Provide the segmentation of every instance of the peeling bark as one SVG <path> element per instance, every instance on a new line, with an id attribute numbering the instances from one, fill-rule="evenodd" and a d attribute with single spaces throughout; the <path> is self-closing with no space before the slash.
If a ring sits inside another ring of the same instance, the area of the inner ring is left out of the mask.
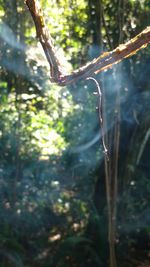
<path id="1" fill-rule="evenodd" d="M 104 53 L 97 58 L 96 58 L 82 67 L 78 69 L 67 75 L 63 72 L 63 68 L 58 58 L 57 58 L 53 40 L 50 34 L 47 29 L 39 3 L 35 0 L 25 0 L 25 2 L 28 7 L 33 19 L 36 28 L 37 36 L 42 46 L 49 64 L 50 66 L 50 80 L 58 85 L 63 86 L 70 84 L 78 80 L 87 78 L 87 77 L 100 72 L 109 68 L 113 65 L 118 63 L 124 59 L 129 57 L 137 53 L 141 49 L 146 47 L 150 42 L 150 26 L 148 27 L 135 37 L 124 44 L 119 45 L 117 48 L 109 52 Z"/>

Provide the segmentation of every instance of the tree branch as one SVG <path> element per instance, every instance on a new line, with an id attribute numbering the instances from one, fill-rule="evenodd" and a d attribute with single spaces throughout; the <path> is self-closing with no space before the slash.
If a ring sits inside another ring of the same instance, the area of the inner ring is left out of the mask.
<path id="1" fill-rule="evenodd" d="M 36 28 L 37 36 L 42 46 L 50 66 L 50 78 L 51 82 L 54 82 L 61 86 L 64 86 L 72 83 L 77 80 L 84 79 L 93 74 L 96 74 L 111 67 L 113 65 L 120 62 L 125 58 L 127 58 L 133 55 L 141 49 L 146 47 L 150 42 L 150 26 L 148 27 L 135 37 L 124 44 L 120 45 L 115 49 L 109 52 L 104 53 L 84 66 L 78 69 L 67 75 L 63 73 L 63 68 L 59 60 L 56 55 L 55 46 L 54 48 L 53 40 L 47 29 L 40 6 L 36 0 L 25 0 L 25 2 L 28 7 L 33 19 Z"/>

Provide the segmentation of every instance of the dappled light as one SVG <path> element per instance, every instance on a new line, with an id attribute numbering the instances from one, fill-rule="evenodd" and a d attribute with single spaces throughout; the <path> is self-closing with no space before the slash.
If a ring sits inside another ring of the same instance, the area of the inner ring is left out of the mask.
<path id="1" fill-rule="evenodd" d="M 0 161 L 0 267 L 150 267 L 150 182 L 149 178 L 150 168 L 149 164 L 150 116 L 149 108 L 150 98 L 150 47 L 149 43 L 150 25 L 150 0 L 141 1 L 79 0 L 52 0 L 28 1 L 35 2 L 42 7 L 43 13 L 40 18 L 40 26 L 45 24 L 54 41 L 54 50 L 50 58 L 42 49 L 42 40 L 38 35 L 29 10 L 26 5 L 27 1 L 17 0 L 0 0 Z M 95 67 L 88 72 L 87 62 L 102 64 L 104 60 L 111 68 L 101 68 L 101 72 Z M 58 79 L 54 81 L 50 73 L 59 78 L 59 71 L 68 79 L 62 82 Z M 74 80 L 83 70 L 83 76 Z M 68 73 L 73 73 L 73 79 L 69 79 Z M 115 55 L 117 64 L 113 65 Z M 145 48 L 135 54 L 141 47 Z M 79 66 L 87 66 L 84 70 Z M 48 59 L 53 60 L 50 65 Z M 127 58 L 119 63 L 122 58 Z"/>

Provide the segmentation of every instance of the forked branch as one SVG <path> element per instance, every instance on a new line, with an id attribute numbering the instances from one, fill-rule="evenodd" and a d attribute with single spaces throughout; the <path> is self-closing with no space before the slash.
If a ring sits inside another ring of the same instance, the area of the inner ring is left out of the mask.
<path id="1" fill-rule="evenodd" d="M 59 60 L 56 55 L 55 46 L 54 48 L 53 40 L 47 29 L 39 3 L 35 0 L 25 0 L 26 5 L 27 5 L 32 16 L 33 20 L 35 24 L 37 35 L 42 46 L 50 66 L 50 80 L 62 86 L 67 85 L 80 79 L 84 79 L 91 75 L 96 74 L 101 71 L 105 69 L 105 70 L 109 68 L 113 65 L 123 60 L 123 59 L 131 56 L 141 49 L 146 47 L 150 42 L 150 26 L 148 27 L 135 37 L 124 44 L 120 45 L 115 49 L 109 52 L 104 53 L 84 66 L 74 71 L 70 74 L 63 73 L 63 69 Z"/>

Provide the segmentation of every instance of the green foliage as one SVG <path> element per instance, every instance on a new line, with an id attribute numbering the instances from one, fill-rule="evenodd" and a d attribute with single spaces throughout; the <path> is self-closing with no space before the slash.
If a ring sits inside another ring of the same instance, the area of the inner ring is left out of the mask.
<path id="1" fill-rule="evenodd" d="M 99 126 L 98 115 L 95 109 L 98 100 L 93 95 L 95 88 L 90 82 L 82 81 L 67 88 L 60 88 L 49 83 L 49 71 L 47 63 L 37 39 L 33 21 L 22 0 L 0 0 L 0 147 L 0 264 L 4 267 L 24 266 L 33 267 L 57 267 L 61 266 L 78 267 L 99 267 L 108 265 L 107 223 L 106 214 L 107 214 L 103 165 L 103 154 L 102 147 L 99 143 Z M 117 87 L 121 87 L 121 141 L 119 154 L 118 197 L 118 230 L 117 250 L 123 259 L 133 251 L 138 252 L 137 247 L 142 240 L 144 244 L 140 248 L 141 253 L 146 258 L 150 235 L 149 222 L 149 198 L 150 186 L 148 176 L 149 171 L 148 162 L 148 142 L 145 138 L 149 130 L 149 59 L 150 51 L 149 47 L 144 50 L 117 68 L 97 76 L 104 88 L 108 121 L 108 133 L 113 127 L 113 120 L 116 114 L 115 105 Z M 108 0 L 100 1 L 83 0 L 71 1 L 57 0 L 49 1 L 40 0 L 47 24 L 58 48 L 57 52 L 67 70 L 83 64 L 98 53 L 100 49 L 106 50 L 117 46 L 119 42 L 124 42 L 150 24 L 150 1 L 113 1 Z M 104 17 L 99 22 L 100 11 Z M 140 161 L 136 162 L 140 154 Z M 120 266 L 126 262 L 122 260 Z"/>
<path id="2" fill-rule="evenodd" d="M 72 61 L 72 58 L 77 56 L 84 49 L 83 45 L 85 44 L 85 40 L 87 35 L 87 26 L 86 28 L 88 16 L 87 13 L 87 2 L 82 0 L 72 1 L 67 0 L 67 1 L 62 0 L 60 1 L 41 1 L 41 2 L 46 8 L 45 7 L 45 12 L 46 20 L 50 28 L 50 31 L 54 37 L 58 46 L 64 49 L 69 60 Z"/>
<path id="3" fill-rule="evenodd" d="M 56 255 L 53 264 L 56 266 L 62 267 L 65 266 L 70 266 L 70 267 L 74 266 L 78 266 L 82 267 L 87 266 L 93 266 L 91 265 L 97 266 L 101 266 L 101 262 L 98 255 L 92 246 L 92 242 L 86 238 L 81 236 L 74 236 L 66 239 L 65 240 L 60 246 L 59 250 Z"/>

